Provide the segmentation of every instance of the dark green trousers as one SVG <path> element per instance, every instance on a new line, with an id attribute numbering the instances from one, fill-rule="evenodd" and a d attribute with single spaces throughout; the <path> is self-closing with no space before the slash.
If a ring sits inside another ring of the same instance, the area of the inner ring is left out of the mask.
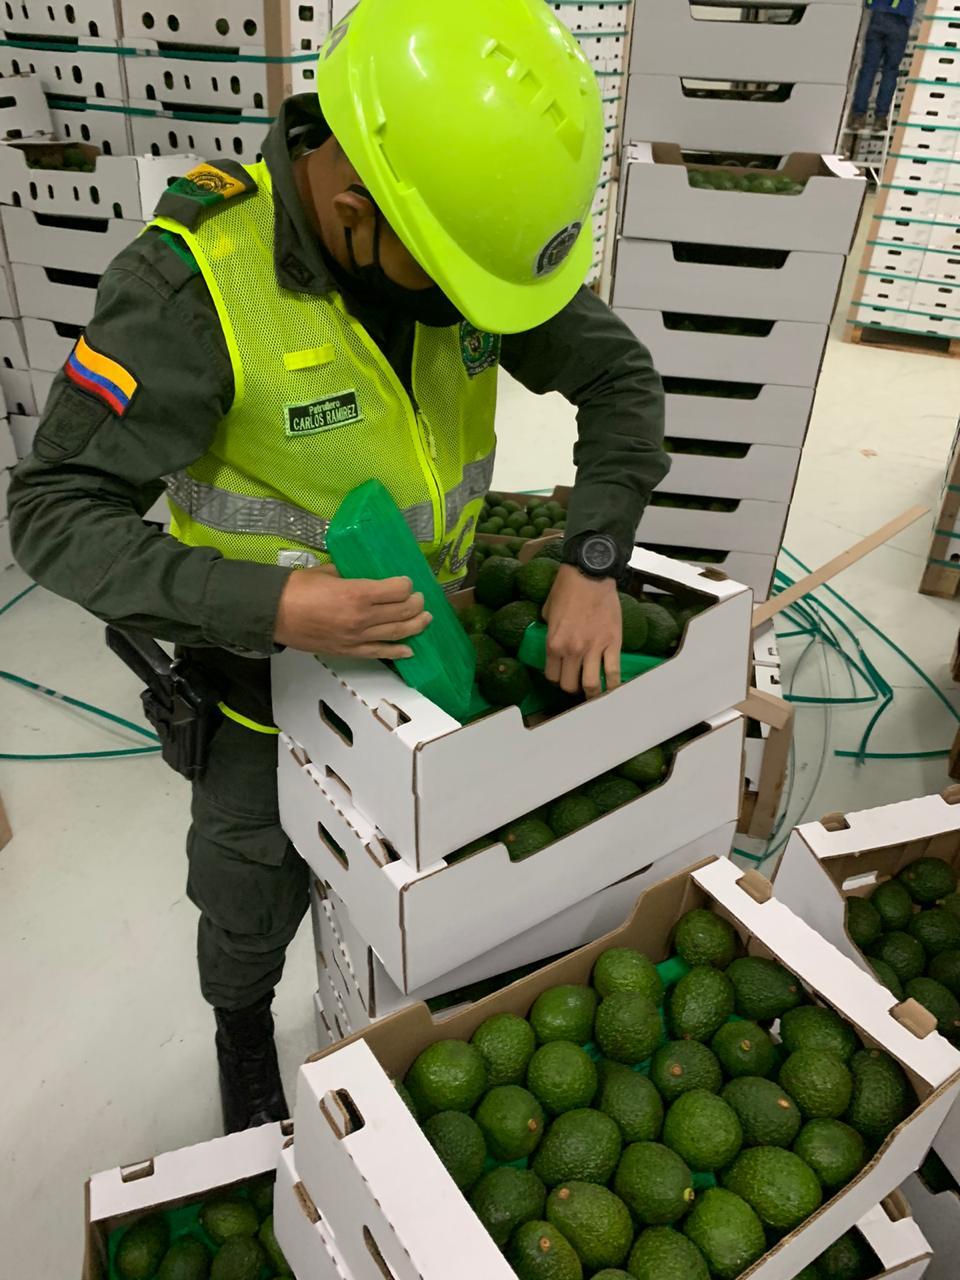
<path id="1" fill-rule="evenodd" d="M 201 990 L 205 1000 L 216 1007 L 235 1011 L 259 1000 L 275 987 L 282 975 L 286 951 L 309 906 L 309 870 L 280 828 L 277 793 L 277 737 L 259 734 L 225 719 L 214 737 L 205 777 L 193 786 L 192 821 L 187 844 L 189 862 L 188 895 L 200 912 L 197 949 Z"/>

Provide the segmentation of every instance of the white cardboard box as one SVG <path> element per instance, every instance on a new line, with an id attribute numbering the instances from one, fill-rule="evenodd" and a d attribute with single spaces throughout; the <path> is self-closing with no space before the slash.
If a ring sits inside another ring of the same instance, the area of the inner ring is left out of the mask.
<path id="1" fill-rule="evenodd" d="M 62 368 L 83 331 L 83 326 L 29 317 L 25 317 L 22 323 L 30 369 L 55 372 Z"/>
<path id="2" fill-rule="evenodd" d="M 132 142 L 125 104 L 121 101 L 105 100 L 80 100 L 72 103 L 67 99 L 57 99 L 58 105 L 50 109 L 56 137 L 68 142 L 89 144 L 97 148 L 107 155 L 130 155 Z"/>
<path id="3" fill-rule="evenodd" d="M 0 367 L 10 370 L 27 370 L 30 368 L 24 342 L 24 336 L 20 321 L 13 319 L 2 319 L 0 323 Z"/>
<path id="4" fill-rule="evenodd" d="M 39 76 L 29 74 L 15 75 L 4 74 L 0 82 L 0 138 L 5 140 L 35 137 L 54 137 L 54 125 Z"/>
<path id="5" fill-rule="evenodd" d="M 0 421 L 0 472 L 14 467 L 17 463 L 18 458 L 12 433 L 7 419 L 3 417 Z M 5 510 L 0 510 L 0 518 L 6 518 Z"/>
<path id="6" fill-rule="evenodd" d="M 330 1028 L 323 1005 L 322 995 L 319 989 L 314 995 L 314 1012 L 318 1043 L 321 1048 L 331 1047 L 339 1039 Z"/>
<path id="7" fill-rule="evenodd" d="M 934 1194 L 918 1175 L 914 1173 L 903 1184 L 903 1193 L 908 1199 L 917 1226 L 932 1247 L 933 1256 L 924 1280 L 955 1280 L 957 1272 L 957 1259 L 960 1254 L 960 1194 L 950 1191 Z"/>
<path id="8" fill-rule="evenodd" d="M 15 318 L 19 316 L 19 304 L 16 298 L 12 270 L 7 262 L 3 260 L 0 264 L 0 317 L 7 318 Z"/>
<path id="9" fill-rule="evenodd" d="M 700 563 L 709 568 L 718 569 L 731 578 L 747 586 L 752 592 L 756 602 L 766 600 L 770 592 L 778 555 L 752 552 L 733 551 L 728 548 L 702 548 L 675 544 L 670 549 L 670 554 L 688 563 L 695 564 Z M 698 553 L 701 549 L 711 551 L 710 563 L 698 559 Z M 649 549 L 657 551 L 668 544 L 651 544 Z M 722 555 L 722 559 L 717 561 L 712 558 L 713 554 Z"/>
<path id="10" fill-rule="evenodd" d="M 690 394 L 674 388 L 669 378 L 666 384 L 666 435 L 726 442 L 791 446 L 800 449 L 804 443 L 814 400 L 814 387 L 751 384 L 753 398 L 728 397 L 721 394 Z M 723 391 L 723 380 L 713 384 L 718 393 Z"/>
<path id="11" fill-rule="evenodd" d="M 297 1173 L 291 1147 L 281 1151 L 274 1195 L 274 1231 L 279 1245 L 297 1280 L 363 1280 L 366 1276 L 374 1280 L 384 1280 L 384 1272 L 379 1270 L 372 1254 L 368 1254 L 367 1271 L 348 1273 L 321 1212 L 310 1198 Z"/>
<path id="12" fill-rule="evenodd" d="M 89 37 L 117 38 L 120 34 L 119 8 L 115 0 L 83 0 L 82 13 L 78 13 L 79 6 L 70 0 L 17 0 L 17 4 L 4 5 L 0 17 L 0 30 L 6 38 L 42 37 L 46 39 L 57 37 L 77 38 L 82 42 Z"/>
<path id="13" fill-rule="evenodd" d="M 43 415 L 45 411 L 47 402 L 57 373 L 35 369 L 31 369 L 30 374 L 39 415 Z"/>
<path id="14" fill-rule="evenodd" d="M 933 1251 L 925 1233 L 921 1228 L 912 1204 L 907 1204 L 900 1193 L 896 1193 L 881 1204 L 874 1207 L 855 1226 L 881 1262 L 883 1270 L 875 1279 L 880 1280 L 890 1277 L 899 1280 L 933 1280 L 933 1273 L 929 1270 Z"/>
<path id="15" fill-rule="evenodd" d="M 287 1123 L 264 1126 L 151 1158 L 140 1163 L 96 1174 L 88 1181 L 86 1196 L 86 1245 L 82 1280 L 108 1280 L 106 1245 L 109 1234 L 127 1220 L 184 1201 L 201 1200 L 215 1190 L 229 1191 L 233 1186 L 277 1169 L 283 1143 L 289 1140 L 293 1128 Z"/>
<path id="16" fill-rule="evenodd" d="M 36 418 L 38 412 L 29 371 L 5 368 L 0 364 L 0 386 L 11 418 L 15 416 L 24 416 L 30 418 Z"/>
<path id="17" fill-rule="evenodd" d="M 46 94 L 101 99 L 123 100 L 125 96 L 122 67 L 116 40 L 85 37 L 79 47 L 51 43 L 48 48 L 38 46 L 18 47 L 0 46 L 0 74 L 6 77 L 29 73 L 38 77 Z"/>
<path id="18" fill-rule="evenodd" d="M 345 978 L 352 978 L 360 1003 L 359 1008 L 344 998 L 355 1028 L 395 1012 L 413 1002 L 422 1001 L 549 958 L 591 942 L 625 923 L 642 891 L 709 857 L 728 856 L 734 839 L 734 822 L 697 838 L 685 846 L 505 942 L 501 946 L 436 979 L 408 995 L 392 980 L 376 953 L 356 929 L 342 900 L 328 887 L 321 896 L 314 880 L 311 895 L 314 916 L 324 937 L 339 944 Z"/>
<path id="19" fill-rule="evenodd" d="M 592 702 L 584 703 L 533 728 L 526 728 L 518 708 L 510 707 L 464 727 L 378 662 L 319 659 L 289 650 L 273 660 L 273 701 L 276 724 L 305 750 L 321 777 L 326 773 L 406 861 L 420 869 L 643 751 L 737 704 L 745 697 L 751 609 L 749 595 L 741 586 L 641 550 L 630 561 L 636 580 L 698 594 L 715 602 L 688 623 L 679 650 L 661 666 Z M 488 783 L 483 789 L 464 788 L 463 779 L 482 773 Z"/>
<path id="20" fill-rule="evenodd" d="M 846 98 L 846 84 L 833 85 L 793 83 L 788 100 L 781 102 L 736 100 L 687 96 L 680 75 L 630 74 L 629 78 L 623 135 L 628 142 L 652 138 L 674 142 L 686 148 L 779 155 L 802 150 L 833 153 Z"/>
<path id="21" fill-rule="evenodd" d="M 951 338 L 960 337 L 960 318 L 947 315 L 939 316 L 864 302 L 855 306 L 853 316 L 856 322 L 865 325 L 871 325 L 889 329 L 900 329 L 910 332 L 922 333 L 928 336 Z"/>
<path id="22" fill-rule="evenodd" d="M 218 157 L 228 158 L 244 164 L 255 164 L 261 157 L 263 144 L 272 122 L 270 117 L 251 108 L 232 114 L 207 113 L 209 118 L 160 110 L 157 103 L 136 99 L 129 104 L 138 113 L 131 116 L 132 145 L 135 152 L 159 157 L 187 153 L 198 154 L 214 160 Z"/>
<path id="23" fill-rule="evenodd" d="M 78 219 L 72 216 L 65 225 L 59 225 L 64 221 L 27 208 L 2 207 L 2 223 L 10 262 L 98 274 L 102 274 L 119 253 L 136 239 L 142 230 L 142 222 L 136 220 L 90 219 L 78 225 Z"/>
<path id="24" fill-rule="evenodd" d="M 262 46 L 243 50 L 245 61 L 183 56 L 171 57 L 153 40 L 133 38 L 124 43 L 137 54 L 124 59 L 129 99 L 146 101 L 158 106 L 175 103 L 179 111 L 193 105 L 208 109 L 219 106 L 227 112 L 238 108 L 264 111 L 276 105 L 278 91 L 285 96 L 315 88 L 316 51 L 303 58 L 299 45 L 294 53 L 287 51 L 287 57 L 302 60 L 279 63 L 271 59 Z M 318 52 L 324 36 L 319 35 L 311 42 Z M 278 69 L 283 73 L 279 81 L 274 74 Z"/>
<path id="25" fill-rule="evenodd" d="M 637 530 L 637 540 L 641 545 L 648 541 L 655 544 L 675 544 L 685 542 L 701 547 L 753 552 L 769 555 L 779 551 L 789 508 L 789 503 L 746 499 L 739 502 L 736 510 L 731 512 L 717 512 L 686 508 L 672 508 L 653 505 L 648 506 Z"/>
<path id="26" fill-rule="evenodd" d="M 5 518 L 0 521 L 0 572 L 4 571 L 14 565 L 14 559 L 11 544 L 9 525 L 9 521 Z"/>
<path id="27" fill-rule="evenodd" d="M 903 127 L 899 145 L 900 152 L 916 155 L 949 159 L 955 156 L 960 133 L 948 127 L 916 122 L 907 122 Z"/>
<path id="28" fill-rule="evenodd" d="M 676 245 L 669 241 L 637 240 L 622 237 L 618 240 L 613 285 L 613 306 L 718 315 L 742 315 L 757 319 L 829 323 L 833 315 L 845 260 L 844 255 L 799 251 L 761 250 L 767 254 L 786 253 L 785 261 L 778 267 L 716 265 L 703 261 L 678 261 Z"/>
<path id="29" fill-rule="evenodd" d="M 661 311 L 616 307 L 616 312 L 648 348 L 660 375 L 751 382 L 759 378 L 766 383 L 809 388 L 816 385 L 828 334 L 828 325 L 781 321 L 773 322 L 769 333 L 762 336 L 745 336 L 666 328 Z"/>
<path id="30" fill-rule="evenodd" d="M 0 201 L 47 213 L 80 217 L 111 218 L 144 221 L 151 217 L 161 195 L 169 184 L 195 167 L 199 160 L 196 155 L 158 156 L 98 156 L 94 147 L 87 149 L 88 157 L 97 160 L 94 173 L 32 169 L 27 162 L 27 154 L 39 157 L 51 149 L 63 149 L 63 143 L 0 145 Z"/>
<path id="31" fill-rule="evenodd" d="M 69 282 L 57 277 L 71 273 L 32 264 L 13 263 L 12 266 L 18 299 L 24 316 L 62 321 L 83 326 L 91 320 L 95 311 L 99 274 L 82 272 L 84 283 Z"/>
<path id="32" fill-rule="evenodd" d="M 671 471 L 659 487 L 661 491 L 696 496 L 736 499 L 746 498 L 777 503 L 790 501 L 801 459 L 801 449 L 780 445 L 753 444 L 746 447 L 747 452 L 741 459 L 685 452 L 672 452 L 671 457 Z"/>
<path id="33" fill-rule="evenodd" d="M 332 887 L 346 905 L 357 931 L 376 951 L 389 975 L 406 992 L 415 991 L 596 893 L 664 858 L 702 835 L 734 820 L 740 808 L 743 722 L 736 712 L 712 719 L 706 732 L 678 750 L 666 781 L 634 801 L 522 861 L 512 863 L 502 842 L 450 864 L 442 862 L 421 873 L 399 859 L 391 861 L 378 831 L 350 806 L 338 783 L 313 766 L 300 764 L 289 739 L 282 739 L 278 774 L 281 820 L 289 837 L 316 877 Z"/>
<path id="34" fill-rule="evenodd" d="M 638 141 L 625 149 L 621 228 L 623 236 L 655 240 L 686 240 L 692 242 L 844 254 L 850 251 L 867 185 L 856 166 L 838 156 L 800 153 L 787 156 L 781 170 L 807 183 L 800 196 L 764 196 L 691 187 L 679 145 Z"/>
<path id="35" fill-rule="evenodd" d="M 262 46 L 273 56 L 289 55 L 289 46 L 280 44 L 280 32 L 289 31 L 289 45 L 300 49 L 305 38 L 312 44 L 322 40 L 329 31 L 329 7 L 325 0 L 311 4 L 303 4 L 298 0 L 218 0 L 218 4 L 197 4 L 195 0 L 166 0 L 163 5 L 152 4 L 147 0 L 119 0 L 122 28 L 126 38 L 157 40 L 159 31 L 165 43 L 211 47 L 227 53 L 238 47 L 244 56 L 254 56 Z"/>
<path id="36" fill-rule="evenodd" d="M 396 1280 L 447 1280 L 452 1239 L 457 1245 L 462 1280 L 510 1280 L 510 1271 L 467 1206 L 393 1086 L 424 1047 L 443 1038 L 466 1038 L 493 1012 L 510 1011 L 525 1015 L 539 992 L 558 983 L 586 981 L 598 955 L 610 945 L 638 945 L 657 960 L 666 954 L 670 928 L 686 909 L 715 902 L 759 951 L 773 954 L 822 1000 L 856 1025 L 863 1035 L 900 1061 L 910 1073 L 922 1099 L 910 1116 L 893 1132 L 861 1174 L 749 1270 L 750 1280 L 780 1280 L 795 1275 L 843 1232 L 854 1226 L 918 1167 L 960 1087 L 960 1054 L 934 1031 L 921 1039 L 891 1007 L 893 997 L 773 897 L 758 902 L 763 877 L 745 877 L 729 860 L 719 860 L 665 882 L 643 896 L 629 925 L 452 1017 L 436 1023 L 420 1004 L 373 1026 L 361 1038 L 327 1052 L 301 1068 L 296 1099 L 294 1159 L 302 1181 L 316 1204 L 320 1204 L 349 1269 L 360 1259 L 361 1224 L 368 1223 Z"/>
<path id="37" fill-rule="evenodd" d="M 954 253 L 948 251 L 926 250 L 923 255 L 919 276 L 924 279 L 931 280 L 941 280 L 954 283 L 960 282 L 960 250 Z"/>
<path id="38" fill-rule="evenodd" d="M 14 442 L 18 459 L 23 460 L 32 452 L 34 436 L 39 425 L 39 417 L 34 416 L 28 417 L 12 414 L 9 419 L 10 429 Z"/>
<path id="39" fill-rule="evenodd" d="M 650 0 L 644 7 L 643 21 L 634 23 L 629 69 L 633 73 L 660 74 L 738 81 L 795 82 L 846 86 L 860 25 L 859 7 L 851 3 L 808 3 L 800 9 L 799 21 L 789 23 L 714 20 L 696 17 L 694 6 L 674 4 L 669 0 Z"/>

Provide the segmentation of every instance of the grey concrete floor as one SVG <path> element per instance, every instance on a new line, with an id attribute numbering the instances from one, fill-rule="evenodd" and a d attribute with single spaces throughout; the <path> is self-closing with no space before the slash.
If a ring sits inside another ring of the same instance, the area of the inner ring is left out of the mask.
<path id="1" fill-rule="evenodd" d="M 147 759 L 99 763 L 2 765 L 0 784 L 17 835 L 0 857 L 0 1083 L 0 1232 L 7 1275 L 66 1277 L 79 1273 L 84 1179 L 91 1172 L 215 1136 L 218 1119 L 210 1014 L 197 992 L 193 961 L 195 914 L 184 895 L 187 789 L 158 762 Z M 934 505 L 960 405 L 960 361 L 854 347 L 833 338 L 830 344 L 787 537 L 787 547 L 811 566 L 824 561 L 915 501 Z M 103 648 L 101 626 L 75 608 L 38 590 L 0 621 L 0 666 L 136 719 L 139 713 L 137 684 Z M 801 709 L 788 820 L 832 810 L 861 808 L 938 789 L 946 782 L 944 760 L 855 763 L 833 757 L 833 749 L 856 746 L 870 709 Z M 916 591 L 931 529 L 926 519 L 850 571 L 835 585 L 957 701 L 946 668 L 960 621 L 957 604 L 920 597 Z M 558 397 L 536 399 L 505 379 L 497 485 L 538 488 L 572 479 L 573 413 Z M 944 748 L 952 738 L 955 722 L 910 668 L 860 622 L 845 614 L 896 694 L 876 733 L 873 749 L 900 752 Z M 136 743 L 58 705 L 0 683 L 4 751 L 81 751 Z M 316 986 L 308 926 L 293 946 L 277 1006 L 282 1059 L 288 1080 L 313 1044 L 311 996 Z M 794 691 L 813 696 L 843 687 L 844 672 L 813 652 L 797 672 Z M 0 605 L 25 583 L 17 570 L 0 577 Z M 803 646 L 793 640 L 784 642 L 787 681 Z"/>

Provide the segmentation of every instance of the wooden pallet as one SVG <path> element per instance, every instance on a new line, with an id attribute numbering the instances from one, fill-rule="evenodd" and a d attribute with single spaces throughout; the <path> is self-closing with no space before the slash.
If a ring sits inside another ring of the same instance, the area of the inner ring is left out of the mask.
<path id="1" fill-rule="evenodd" d="M 953 599 L 960 590 L 960 563 L 953 568 L 931 552 L 931 558 L 926 564 L 919 588 L 920 593 L 947 599 Z M 935 544 L 940 539 L 935 539 Z"/>
<path id="2" fill-rule="evenodd" d="M 927 354 L 955 358 L 960 357 L 960 339 L 956 339 L 921 333 L 911 333 L 901 330 L 889 330 L 874 326 L 869 326 L 852 322 L 845 325 L 844 340 L 859 345 L 895 350 L 905 352 Z"/>

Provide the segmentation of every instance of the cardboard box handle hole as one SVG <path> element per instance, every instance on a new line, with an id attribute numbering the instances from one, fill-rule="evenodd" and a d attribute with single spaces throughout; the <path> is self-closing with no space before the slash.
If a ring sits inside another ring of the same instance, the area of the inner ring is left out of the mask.
<path id="1" fill-rule="evenodd" d="M 364 1226 L 363 1233 L 364 1242 L 376 1266 L 385 1280 L 396 1280 L 395 1274 L 386 1261 L 369 1228 Z"/>
<path id="2" fill-rule="evenodd" d="M 125 1167 L 120 1172 L 121 1182 L 125 1184 L 145 1179 L 154 1176 L 155 1169 L 154 1164 L 154 1160 L 152 1158 L 142 1163 Z"/>
<path id="3" fill-rule="evenodd" d="M 895 1020 L 918 1039 L 924 1039 L 937 1030 L 937 1021 L 934 1015 L 912 998 L 908 999 L 894 1006 L 890 1011 Z"/>
<path id="4" fill-rule="evenodd" d="M 324 826 L 319 820 L 317 824 L 319 838 L 331 854 L 342 865 L 344 869 L 349 869 L 349 862 L 346 853 Z"/>
<path id="5" fill-rule="evenodd" d="M 325 701 L 319 700 L 319 717 L 345 745 L 351 748 L 354 744 L 354 737 L 353 732 L 348 723 L 340 717 Z"/>
<path id="6" fill-rule="evenodd" d="M 850 826 L 844 814 L 839 812 L 835 812 L 824 815 L 820 821 L 822 826 L 829 832 L 835 832 L 843 830 L 849 830 Z"/>

